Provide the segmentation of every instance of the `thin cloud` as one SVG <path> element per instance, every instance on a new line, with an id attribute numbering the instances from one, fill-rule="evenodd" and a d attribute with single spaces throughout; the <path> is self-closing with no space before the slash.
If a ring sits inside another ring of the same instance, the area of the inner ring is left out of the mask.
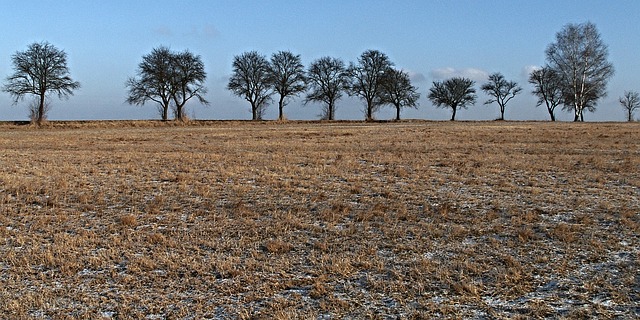
<path id="1" fill-rule="evenodd" d="M 188 36 L 198 38 L 203 38 L 208 40 L 211 39 L 218 37 L 220 34 L 216 27 L 210 24 L 207 24 L 203 26 L 193 26 L 190 31 L 185 33 L 185 36 Z"/>
<path id="2" fill-rule="evenodd" d="M 153 30 L 153 31 L 155 34 L 167 37 L 171 37 L 173 34 L 172 30 L 167 26 L 160 26 Z"/>
<path id="3" fill-rule="evenodd" d="M 220 34 L 216 27 L 210 24 L 208 24 L 201 26 L 193 26 L 189 29 L 178 30 L 178 35 L 187 36 L 185 37 L 201 38 L 209 40 L 210 39 L 217 38 Z M 175 34 L 173 30 L 169 27 L 164 25 L 163 26 L 159 26 L 153 30 L 154 34 L 169 38 L 174 36 Z"/>
<path id="4" fill-rule="evenodd" d="M 488 77 L 488 72 L 480 69 L 474 68 L 457 69 L 450 67 L 443 68 L 435 69 L 430 72 L 430 76 L 436 80 L 444 80 L 449 79 L 455 77 L 461 77 L 468 78 L 477 82 L 485 81 Z"/>
<path id="5" fill-rule="evenodd" d="M 405 70 L 409 76 L 411 81 L 414 82 L 422 82 L 426 81 L 426 77 L 422 73 L 416 72 L 409 70 Z"/>
<path id="6" fill-rule="evenodd" d="M 528 79 L 530 74 L 534 71 L 542 68 L 542 67 L 535 65 L 526 65 L 528 66 L 524 66 L 521 71 L 521 77 L 525 79 Z"/>

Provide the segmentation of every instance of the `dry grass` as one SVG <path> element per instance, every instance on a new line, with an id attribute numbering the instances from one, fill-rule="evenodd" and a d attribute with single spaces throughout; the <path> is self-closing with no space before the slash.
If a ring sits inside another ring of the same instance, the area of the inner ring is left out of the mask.
<path id="1" fill-rule="evenodd" d="M 0 123 L 0 314 L 8 318 L 288 319 L 293 318 L 630 318 L 640 316 L 640 212 L 640 124 L 488 122 L 481 123 L 417 122 L 377 123 L 321 122 L 193 122 L 177 125 L 158 122 L 49 122 L 42 128 Z"/>

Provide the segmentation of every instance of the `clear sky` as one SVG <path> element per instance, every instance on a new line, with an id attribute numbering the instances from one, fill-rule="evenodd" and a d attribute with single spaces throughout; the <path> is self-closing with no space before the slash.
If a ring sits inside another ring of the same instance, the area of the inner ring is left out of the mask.
<path id="1" fill-rule="evenodd" d="M 12 72 L 11 55 L 34 42 L 46 41 L 67 52 L 71 76 L 83 86 L 67 100 L 53 99 L 49 119 L 159 119 L 155 105 L 149 104 L 141 107 L 126 105 L 126 78 L 134 75 L 141 58 L 155 47 L 165 45 L 174 50 L 188 49 L 202 57 L 206 67 L 209 107 L 204 107 L 194 102 L 188 105 L 187 114 L 198 119 L 251 119 L 250 104 L 226 90 L 233 57 L 246 51 L 256 50 L 268 56 L 281 49 L 300 54 L 305 65 L 322 56 L 338 57 L 346 62 L 353 61 L 366 49 L 377 49 L 387 54 L 397 67 L 410 72 L 422 96 L 419 109 L 403 111 L 403 118 L 449 119 L 451 110 L 436 109 L 425 97 L 433 81 L 460 75 L 476 80 L 476 90 L 491 72 L 502 72 L 507 79 L 517 81 L 525 90 L 507 106 L 506 119 L 545 120 L 548 116 L 545 107 L 536 107 L 527 78 L 529 68 L 544 64 L 546 47 L 555 40 L 555 34 L 567 23 L 594 22 L 609 48 L 609 59 L 617 70 L 608 87 L 608 96 L 599 102 L 597 113 L 585 113 L 585 120 L 622 121 L 625 113 L 616 100 L 627 90 L 640 91 L 640 0 L 596 1 L 444 0 L 330 1 L 284 0 L 256 1 L 96 0 L 20 1 L 0 0 L 0 75 L 3 81 Z M 498 118 L 498 105 L 482 105 L 487 97 L 480 93 L 478 104 L 458 113 L 457 120 L 488 120 Z M 27 118 L 27 100 L 14 107 L 8 93 L 0 92 L 0 120 L 21 120 Z M 321 105 L 311 104 L 303 106 L 299 97 L 284 109 L 289 119 L 316 119 Z M 337 119 L 363 119 L 362 102 L 351 97 L 338 101 Z M 379 119 L 393 118 L 393 109 L 386 107 L 375 116 Z M 271 104 L 264 118 L 277 118 L 277 106 Z M 559 120 L 572 120 L 570 113 L 558 111 Z"/>

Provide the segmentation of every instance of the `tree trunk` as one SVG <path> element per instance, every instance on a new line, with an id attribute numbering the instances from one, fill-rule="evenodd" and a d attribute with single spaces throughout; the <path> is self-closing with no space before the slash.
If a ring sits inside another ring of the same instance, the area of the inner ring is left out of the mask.
<path id="1" fill-rule="evenodd" d="M 284 120 L 283 107 L 284 109 L 284 98 L 285 97 L 281 96 L 279 102 L 279 119 L 280 121 Z"/>
<path id="2" fill-rule="evenodd" d="M 455 119 L 457 108 L 455 107 L 451 109 L 453 109 L 451 120 L 451 121 L 455 121 Z"/>
<path id="3" fill-rule="evenodd" d="M 181 121 L 183 121 L 184 120 L 183 115 L 183 107 L 178 105 L 176 107 L 176 120 Z"/>
<path id="4" fill-rule="evenodd" d="M 254 102 L 253 104 L 252 102 L 252 120 L 254 121 L 258 120 L 257 113 L 257 107 Z"/>
<path id="5" fill-rule="evenodd" d="M 372 121 L 373 119 L 372 112 L 373 108 L 371 104 L 371 102 L 367 102 L 367 109 L 366 120 L 368 121 Z"/>
<path id="6" fill-rule="evenodd" d="M 501 105 L 500 108 L 501 115 L 499 120 L 503 121 L 504 119 L 505 106 Z"/>
<path id="7" fill-rule="evenodd" d="M 168 104 L 164 105 L 163 107 L 162 120 L 165 121 L 169 120 L 168 119 L 168 108 L 169 110 Z"/>
<path id="8" fill-rule="evenodd" d="M 554 115 L 553 111 L 549 111 L 550 117 L 552 122 L 556 121 L 555 115 Z"/>
<path id="9" fill-rule="evenodd" d="M 45 112 L 44 108 L 45 104 L 45 95 L 46 94 L 42 93 L 40 95 L 40 100 L 38 108 L 37 120 L 36 121 L 39 126 L 42 122 L 44 117 L 44 112 Z"/>
<path id="10" fill-rule="evenodd" d="M 334 108 L 335 108 L 333 104 L 330 104 L 329 107 L 329 113 L 328 117 L 329 119 L 327 120 L 335 120 L 334 117 L 335 119 L 334 111 L 335 113 Z"/>
<path id="11" fill-rule="evenodd" d="M 396 120 L 399 121 L 400 119 L 400 111 L 401 107 L 398 105 L 396 105 Z"/>

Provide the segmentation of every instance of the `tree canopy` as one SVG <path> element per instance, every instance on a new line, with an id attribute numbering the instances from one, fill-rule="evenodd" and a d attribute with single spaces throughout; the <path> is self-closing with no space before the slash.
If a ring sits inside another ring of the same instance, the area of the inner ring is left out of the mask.
<path id="1" fill-rule="evenodd" d="M 475 82 L 467 78 L 456 77 L 443 81 L 433 82 L 433 86 L 430 89 L 428 97 L 436 107 L 452 108 L 452 114 L 451 121 L 455 121 L 456 111 L 459 109 L 468 107 L 468 105 L 474 105 L 477 99 L 476 91 L 473 87 Z"/>
<path id="2" fill-rule="evenodd" d="M 382 98 L 382 80 L 385 75 L 394 65 L 389 59 L 387 55 L 377 50 L 367 50 L 360 55 L 357 64 L 351 63 L 347 71 L 349 77 L 348 92 L 350 95 L 359 97 L 364 100 L 366 104 L 365 111 L 365 120 L 373 120 L 374 114 L 385 103 Z"/>
<path id="3" fill-rule="evenodd" d="M 508 102 L 523 90 L 515 81 L 507 81 L 501 73 L 494 73 L 489 76 L 489 81 L 481 86 L 481 89 L 488 95 L 492 97 L 483 104 L 498 103 L 500 110 L 500 116 L 499 120 L 504 120 L 504 113 Z"/>
<path id="4" fill-rule="evenodd" d="M 625 91 L 623 96 L 618 99 L 620 103 L 624 109 L 627 115 L 627 121 L 634 121 L 633 116 L 636 110 L 640 109 L 640 94 L 636 91 Z"/>
<path id="5" fill-rule="evenodd" d="M 549 65 L 559 76 L 562 82 L 563 102 L 565 109 L 574 111 L 574 121 L 584 121 L 583 110 L 594 111 L 596 102 L 606 95 L 606 86 L 609 79 L 614 73 L 613 65 L 608 60 L 608 47 L 602 40 L 596 26 L 590 22 L 578 24 L 567 24 L 556 35 L 556 41 L 547 47 L 546 54 Z"/>
<path id="6" fill-rule="evenodd" d="M 307 73 L 307 78 L 310 91 L 306 97 L 305 104 L 311 102 L 321 102 L 325 104 L 321 116 L 323 120 L 335 120 L 336 101 L 342 97 L 343 93 L 346 88 L 348 81 L 344 62 L 341 59 L 329 57 L 323 57 L 312 62 L 308 68 Z"/>
<path id="7" fill-rule="evenodd" d="M 261 120 L 273 93 L 272 84 L 269 78 L 271 66 L 267 58 L 256 51 L 250 51 L 234 57 L 233 66 L 233 73 L 229 81 L 227 88 L 236 95 L 242 97 L 251 104 L 252 120 Z"/>
<path id="8" fill-rule="evenodd" d="M 411 84 L 410 76 L 404 71 L 391 68 L 387 71 L 382 80 L 381 102 L 385 104 L 390 104 L 394 106 L 396 110 L 396 120 L 400 120 L 400 111 L 402 108 L 409 107 L 417 108 L 420 95 L 417 88 Z"/>
<path id="9" fill-rule="evenodd" d="M 183 120 L 185 115 L 184 106 L 191 99 L 195 97 L 204 105 L 210 104 L 204 97 L 207 91 L 204 85 L 206 74 L 203 63 L 200 57 L 188 51 L 176 53 L 166 47 L 162 46 L 153 49 L 151 53 L 145 55 L 137 70 L 137 76 L 129 78 L 126 83 L 128 90 L 127 103 L 137 105 L 143 105 L 150 100 L 158 103 L 158 109 L 163 121 L 168 119 L 169 108 L 173 107 L 176 120 Z"/>
<path id="10" fill-rule="evenodd" d="M 555 112 L 556 107 L 562 103 L 562 95 L 563 97 L 561 79 L 555 70 L 547 66 L 532 71 L 529 76 L 529 83 L 535 86 L 532 92 L 538 99 L 536 106 L 540 106 L 544 103 L 550 116 L 551 121 L 556 121 Z"/>
<path id="11" fill-rule="evenodd" d="M 80 83 L 72 80 L 69 74 L 69 69 L 67 65 L 67 57 L 66 53 L 47 42 L 31 43 L 26 50 L 16 52 L 12 57 L 12 61 L 14 73 L 7 78 L 2 91 L 8 92 L 14 99 L 14 105 L 22 100 L 25 95 L 34 95 L 38 97 L 37 108 L 34 119 L 39 125 L 45 118 L 48 105 L 45 101 L 47 94 L 52 93 L 56 94 L 60 98 L 65 98 L 73 94 L 73 91 L 80 88 Z"/>
<path id="12" fill-rule="evenodd" d="M 304 66 L 301 61 L 300 55 L 295 55 L 288 51 L 280 51 L 272 55 L 271 60 L 268 79 L 274 91 L 280 95 L 279 102 L 279 121 L 284 119 L 283 107 L 287 105 L 287 98 L 299 95 L 306 90 L 306 79 Z"/>

